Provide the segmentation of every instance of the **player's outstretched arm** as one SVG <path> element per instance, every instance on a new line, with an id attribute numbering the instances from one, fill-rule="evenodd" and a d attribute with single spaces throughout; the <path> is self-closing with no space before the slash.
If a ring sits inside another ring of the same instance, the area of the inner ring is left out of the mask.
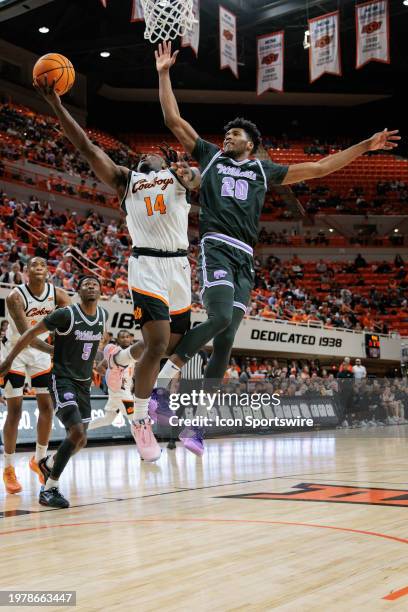
<path id="1" fill-rule="evenodd" d="M 290 165 L 286 176 L 282 183 L 284 185 L 295 183 L 306 180 L 322 177 L 337 171 L 346 166 L 366 152 L 380 150 L 392 150 L 398 146 L 396 141 L 400 140 L 399 130 L 389 131 L 385 128 L 384 131 L 376 133 L 370 138 L 337 153 L 326 157 L 316 162 L 309 162 Z"/>
<path id="2" fill-rule="evenodd" d="M 30 328 L 24 311 L 24 304 L 20 293 L 16 290 L 12 290 L 6 299 L 7 308 L 10 315 L 14 322 L 18 332 L 22 335 Z M 52 355 L 53 353 L 53 347 L 43 340 L 34 337 L 31 346 L 39 351 Z M 44 331 L 48 331 L 46 328 Z"/>
<path id="3" fill-rule="evenodd" d="M 122 198 L 125 192 L 129 170 L 123 166 L 119 166 L 113 162 L 107 154 L 99 147 L 91 142 L 84 130 L 83 130 L 62 104 L 60 98 L 54 90 L 55 81 L 52 86 L 48 86 L 47 79 L 33 83 L 35 88 L 49 104 L 58 118 L 66 136 L 77 150 L 85 157 L 95 174 L 100 180 L 113 189 L 117 191 L 119 198 Z"/>
<path id="4" fill-rule="evenodd" d="M 38 335 L 45 333 L 49 331 L 42 320 L 34 326 L 26 330 L 18 340 L 4 361 L 0 365 L 0 377 L 4 377 L 9 371 L 15 358 L 19 355 L 20 352 L 30 345 L 34 345 L 33 341 L 35 340 Z"/>
<path id="5" fill-rule="evenodd" d="M 165 123 L 175 136 L 187 152 L 191 154 L 199 137 L 197 133 L 191 125 L 180 116 L 178 104 L 173 91 L 170 78 L 170 69 L 174 64 L 178 54 L 178 50 L 171 54 L 171 42 L 164 42 L 159 44 L 158 48 L 155 52 L 156 66 L 159 76 L 159 96 Z"/>

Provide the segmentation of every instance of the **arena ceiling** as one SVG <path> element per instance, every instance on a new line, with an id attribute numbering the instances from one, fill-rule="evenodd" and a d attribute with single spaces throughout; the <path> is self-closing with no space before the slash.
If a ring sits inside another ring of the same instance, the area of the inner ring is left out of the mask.
<path id="1" fill-rule="evenodd" d="M 218 0 L 201 0 L 201 27 L 199 56 L 197 61 L 190 49 L 183 49 L 174 72 L 174 82 L 177 88 L 251 91 L 255 89 L 255 36 L 280 29 L 285 29 L 285 89 L 290 92 L 372 93 L 389 95 L 403 87 L 406 79 L 407 46 L 402 44 L 408 30 L 408 7 L 403 5 L 402 0 L 390 0 L 391 26 L 391 66 L 372 63 L 357 72 L 354 67 L 355 45 L 354 0 L 271 0 L 223 0 L 222 4 L 237 14 L 239 67 L 240 77 L 238 81 L 228 70 L 219 71 L 218 28 Z M 116 88 L 154 88 L 158 86 L 154 65 L 153 46 L 143 39 L 143 23 L 130 23 L 132 0 L 108 0 L 108 8 L 104 9 L 99 0 L 18 0 L 7 7 L 0 7 L 0 37 L 39 54 L 54 51 L 67 55 L 79 71 L 87 75 L 90 94 L 99 91 L 104 84 Z M 326 75 L 310 87 L 308 78 L 308 55 L 302 44 L 308 19 L 339 8 L 341 12 L 341 35 L 343 70 L 343 78 Z M 103 50 L 110 50 L 111 56 L 104 60 L 98 54 Z M 51 29 L 47 35 L 40 34 L 38 28 L 45 25 Z"/>

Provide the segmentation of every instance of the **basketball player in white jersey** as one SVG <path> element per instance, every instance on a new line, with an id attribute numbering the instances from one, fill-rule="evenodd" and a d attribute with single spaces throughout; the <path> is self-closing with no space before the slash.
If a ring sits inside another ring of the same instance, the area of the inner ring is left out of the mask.
<path id="1" fill-rule="evenodd" d="M 160 155 L 143 155 L 136 172 L 115 164 L 103 150 L 91 142 L 87 135 L 63 106 L 59 97 L 54 90 L 55 82 L 50 87 L 44 79 L 34 84 L 37 90 L 50 105 L 58 118 L 66 136 L 85 158 L 98 178 L 116 191 L 126 214 L 128 228 L 133 246 L 128 273 L 130 290 L 133 298 L 135 319 L 140 323 L 143 339 L 143 352 L 135 366 L 133 434 L 141 458 L 147 461 L 156 461 L 160 456 L 160 448 L 154 437 L 148 415 L 148 404 L 160 367 L 160 361 L 178 342 L 190 325 L 191 291 L 190 267 L 187 257 L 188 240 L 187 235 L 188 214 L 190 206 L 187 201 L 187 190 L 197 188 L 200 183 L 199 170 L 180 167 L 170 170 L 168 166 L 174 159 L 167 159 L 167 164 Z M 121 376 L 117 366 L 128 366 L 131 347 L 117 356 L 116 365 L 113 358 L 120 348 L 109 344 L 104 351 L 110 367 L 107 373 L 108 385 L 114 390 L 120 390 Z M 127 360 L 122 361 L 123 353 L 128 353 Z M 179 175 L 190 180 L 181 182 Z"/>
<path id="2" fill-rule="evenodd" d="M 30 459 L 29 466 L 36 473 L 43 485 L 43 477 L 37 463 L 46 455 L 52 424 L 53 409 L 49 389 L 52 347 L 47 341 L 49 334 L 43 334 L 33 341 L 30 347 L 21 352 L 13 362 L 11 369 L 4 379 L 4 393 L 7 405 L 7 415 L 4 427 L 4 467 L 3 478 L 6 490 L 10 494 L 18 493 L 23 489 L 15 474 L 14 464 L 18 427 L 22 410 L 24 384 L 27 377 L 31 379 L 31 385 L 35 391 L 39 413 L 37 425 L 37 441 L 35 455 Z M 9 353 L 24 332 L 58 307 L 66 306 L 71 302 L 67 293 L 47 282 L 48 274 L 47 262 L 42 257 L 33 257 L 28 264 L 28 284 L 23 284 L 13 288 L 6 300 L 9 324 L 4 352 Z"/>
<path id="3" fill-rule="evenodd" d="M 127 367 L 123 368 L 122 382 L 120 390 L 113 390 L 110 386 L 108 392 L 109 398 L 104 408 L 105 415 L 92 420 L 87 429 L 90 430 L 111 425 L 119 413 L 123 414 L 131 424 L 134 411 L 134 401 L 132 392 L 133 388 L 134 368 L 135 360 L 132 359 Z M 132 345 L 132 339 L 130 333 L 125 330 L 121 330 L 117 335 L 117 346 L 121 349 L 126 349 Z M 108 362 L 105 358 L 96 368 L 100 374 L 105 375 L 108 366 Z"/>

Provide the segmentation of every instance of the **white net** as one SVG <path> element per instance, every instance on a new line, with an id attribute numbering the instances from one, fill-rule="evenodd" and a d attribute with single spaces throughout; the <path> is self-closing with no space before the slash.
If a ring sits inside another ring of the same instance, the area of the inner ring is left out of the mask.
<path id="1" fill-rule="evenodd" d="M 193 0 L 141 0 L 143 6 L 145 23 L 146 24 L 144 37 L 154 44 L 159 41 L 166 41 L 175 39 L 178 36 L 184 36 L 187 31 L 192 29 L 196 22 L 193 12 Z"/>

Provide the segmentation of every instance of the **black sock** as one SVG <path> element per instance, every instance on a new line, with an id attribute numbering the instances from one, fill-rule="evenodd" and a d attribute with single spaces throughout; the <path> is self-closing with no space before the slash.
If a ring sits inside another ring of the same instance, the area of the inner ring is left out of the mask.
<path id="1" fill-rule="evenodd" d="M 50 478 L 54 480 L 59 480 L 60 476 L 65 468 L 69 460 L 73 454 L 75 447 L 72 441 L 67 437 L 61 444 L 54 456 L 54 464 L 51 471 Z"/>

